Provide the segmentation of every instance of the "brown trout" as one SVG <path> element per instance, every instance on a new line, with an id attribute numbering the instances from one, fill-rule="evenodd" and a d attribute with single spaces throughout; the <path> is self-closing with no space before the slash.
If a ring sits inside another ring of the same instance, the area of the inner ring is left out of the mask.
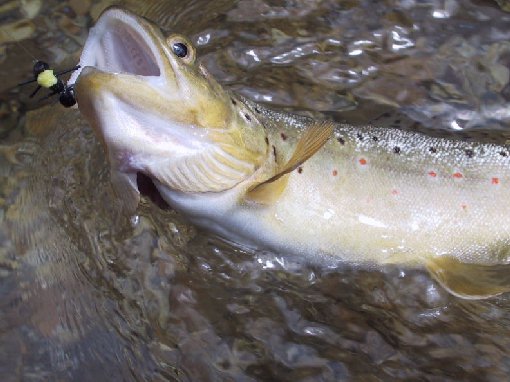
<path id="1" fill-rule="evenodd" d="M 69 81 L 75 84 L 78 107 L 103 142 L 111 165 L 112 185 L 127 211 L 133 214 L 141 197 L 136 178 L 142 174 L 152 180 L 162 198 L 172 207 L 187 216 L 191 222 L 239 244 L 320 259 L 324 256 L 334 256 L 350 263 L 380 265 L 393 263 L 424 267 L 450 292 L 463 298 L 484 298 L 505 292 L 510 288 L 509 255 L 510 233 L 510 150 L 503 145 L 433 137 L 419 133 L 390 128 L 360 127 L 315 120 L 269 110 L 243 98 L 222 87 L 197 60 L 195 48 L 189 40 L 177 34 L 165 37 L 157 26 L 124 10 L 108 9 L 90 32 L 80 60 L 81 69 Z"/>

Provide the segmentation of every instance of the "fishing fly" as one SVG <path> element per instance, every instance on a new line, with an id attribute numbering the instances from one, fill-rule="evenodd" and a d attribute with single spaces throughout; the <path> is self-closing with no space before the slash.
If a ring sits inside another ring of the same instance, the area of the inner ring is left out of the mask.
<path id="1" fill-rule="evenodd" d="M 76 104 L 76 100 L 74 94 L 74 86 L 72 85 L 68 86 L 58 77 L 67 73 L 72 72 L 80 68 L 80 64 L 72 68 L 56 73 L 51 69 L 48 63 L 36 59 L 27 48 L 18 41 L 10 32 L 6 30 L 7 34 L 11 36 L 12 40 L 30 56 L 34 59 L 33 72 L 34 78 L 30 80 L 18 84 L 19 87 L 36 81 L 38 85 L 29 97 L 31 98 L 35 96 L 38 91 L 42 88 L 50 89 L 52 93 L 41 99 L 45 99 L 53 96 L 59 94 L 59 102 L 65 107 L 70 107 Z"/>
<path id="2" fill-rule="evenodd" d="M 68 86 L 61 80 L 60 76 L 67 73 L 72 72 L 80 68 L 79 64 L 72 68 L 56 73 L 50 68 L 49 64 L 38 59 L 34 64 L 33 71 L 34 78 L 30 80 L 18 84 L 18 86 L 23 86 L 37 81 L 38 86 L 29 97 L 34 97 L 41 88 L 47 88 L 52 92 L 47 96 L 42 99 L 45 99 L 58 94 L 59 96 L 59 102 L 65 107 L 70 107 L 76 104 L 76 100 L 74 94 L 74 89 L 73 85 Z"/>

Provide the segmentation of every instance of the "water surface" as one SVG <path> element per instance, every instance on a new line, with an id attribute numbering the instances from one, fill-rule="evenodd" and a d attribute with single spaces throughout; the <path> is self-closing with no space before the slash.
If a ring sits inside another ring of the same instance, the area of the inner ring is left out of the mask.
<path id="1" fill-rule="evenodd" d="M 66 111 L 53 101 L 38 102 L 27 98 L 33 88 L 18 88 L 14 85 L 30 76 L 32 55 L 62 69 L 75 64 L 89 25 L 106 3 L 48 1 L 30 13 L 12 1 L 0 10 L 2 27 L 22 20 L 29 28 L 22 47 L 12 43 L 1 44 L 0 80 L 0 310 L 0 374 L 5 381 L 77 380 L 218 381 L 280 380 L 284 381 L 395 380 L 506 380 L 510 369 L 510 304 L 508 295 L 481 301 L 462 300 L 448 294 L 422 270 L 390 266 L 372 271 L 334 262 L 318 265 L 275 253 L 243 251 L 191 226 L 174 211 L 163 211 L 146 199 L 130 222 L 119 214 L 102 149 L 92 132 L 76 111 Z M 185 33 L 195 41 L 204 64 L 222 83 L 248 97 L 274 108 L 357 123 L 413 125 L 417 122 L 424 129 L 509 129 L 510 16 L 493 1 L 415 0 L 361 1 L 298 0 L 276 1 L 262 0 L 214 1 L 195 0 L 186 2 L 129 1 L 125 4 L 157 21 L 166 32 Z"/>

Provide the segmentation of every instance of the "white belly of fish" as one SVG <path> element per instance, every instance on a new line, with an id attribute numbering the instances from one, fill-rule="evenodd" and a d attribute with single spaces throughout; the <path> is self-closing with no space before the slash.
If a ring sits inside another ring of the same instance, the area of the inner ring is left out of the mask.
<path id="1" fill-rule="evenodd" d="M 504 189 L 492 191 L 491 196 L 483 195 L 483 187 L 472 183 L 469 188 L 450 187 L 445 183 L 416 180 L 393 176 L 364 173 L 351 174 L 345 167 L 343 172 L 319 156 L 309 160 L 301 173 L 294 171 L 284 192 L 275 204 L 267 206 L 237 203 L 242 198 L 237 188 L 221 193 L 188 194 L 172 191 L 161 184 L 157 186 L 164 199 L 173 207 L 182 212 L 195 224 L 237 243 L 278 252 L 313 257 L 320 255 L 331 255 L 350 262 L 422 264 L 432 256 L 450 255 L 463 261 L 482 263 L 506 262 L 506 251 L 496 249 L 508 247 L 510 232 L 506 218 L 510 213 L 510 207 L 501 201 L 507 193 Z M 330 174 L 330 176 L 319 176 L 315 174 Z"/>

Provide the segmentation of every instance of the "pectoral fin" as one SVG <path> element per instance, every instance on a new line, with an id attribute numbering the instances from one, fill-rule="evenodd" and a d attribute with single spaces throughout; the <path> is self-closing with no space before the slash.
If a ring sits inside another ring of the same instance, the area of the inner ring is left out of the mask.
<path id="1" fill-rule="evenodd" d="M 287 183 L 287 177 L 284 177 L 302 164 L 317 152 L 329 139 L 333 133 L 334 125 L 332 122 L 326 121 L 313 124 L 310 128 L 305 131 L 296 145 L 296 147 L 290 159 L 285 163 L 277 168 L 276 172 L 273 176 L 261 183 L 255 185 L 249 189 L 246 195 L 247 200 L 268 204 L 276 200 L 283 191 Z"/>
<path id="2" fill-rule="evenodd" d="M 280 196 L 284 190 L 288 182 L 288 175 L 284 175 L 270 182 L 263 182 L 247 192 L 245 199 L 254 202 L 262 204 L 267 205 L 274 203 Z"/>
<path id="3" fill-rule="evenodd" d="M 468 263 L 463 263 L 452 257 L 446 256 L 441 256 L 429 260 L 427 267 L 432 276 L 446 289 L 453 294 L 459 297 L 467 299 L 480 299 L 492 297 L 502 293 L 510 291 L 510 265 L 505 264 L 489 265 L 484 265 Z"/>

